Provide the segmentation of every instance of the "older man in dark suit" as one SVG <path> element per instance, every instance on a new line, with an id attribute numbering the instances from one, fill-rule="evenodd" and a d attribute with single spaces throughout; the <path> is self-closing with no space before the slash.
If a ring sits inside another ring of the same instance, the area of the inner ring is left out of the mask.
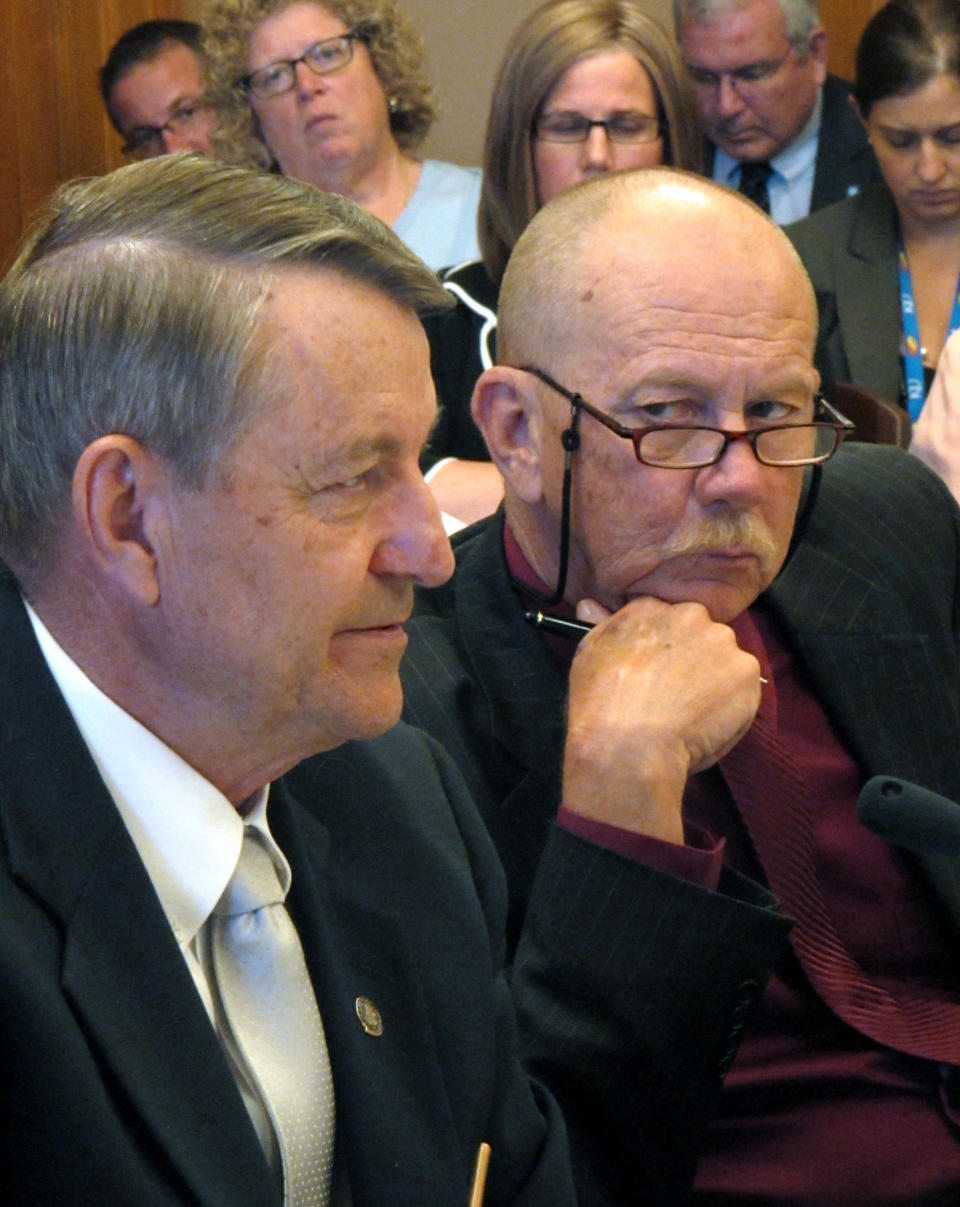
<path id="1" fill-rule="evenodd" d="M 779 224 L 792 222 L 855 193 L 880 176 L 875 158 L 861 124 L 850 105 L 850 87 L 845 81 L 827 73 L 828 41 L 820 22 L 816 0 L 673 0 L 676 33 L 707 139 L 706 173 L 755 199 Z"/>
<path id="2" fill-rule="evenodd" d="M 579 1082 L 559 1087 L 575 1144 L 583 1144 L 620 1060 L 656 1059 L 658 980 L 641 967 L 619 991 L 629 1029 L 604 1011 L 623 952 L 649 950 L 662 919 L 699 1002 L 707 991 L 691 970 L 702 959 L 721 999 L 737 944 L 735 875 L 769 886 L 795 921 L 790 944 L 745 1028 L 703 1143 L 694 1202 L 821 1206 L 951 1202 L 960 1192 L 955 1080 L 960 1057 L 960 880 L 955 859 L 938 852 L 925 807 L 907 811 L 897 840 L 919 850 L 913 857 L 860 825 L 856 800 L 869 776 L 892 775 L 960 800 L 958 511 L 942 484 L 899 450 L 846 444 L 831 460 L 845 422 L 815 396 L 816 302 L 788 239 L 751 204 L 703 179 L 656 168 L 581 185 L 543 208 L 520 240 L 504 277 L 497 365 L 480 376 L 472 409 L 506 482 L 505 511 L 456 537 L 457 571 L 448 586 L 421 594 L 403 669 L 407 714 L 448 746 L 470 782 L 509 872 L 515 928 L 531 907 L 541 914 L 559 847 L 568 856 L 553 877 L 552 915 L 572 919 L 595 897 L 633 901 L 623 927 L 575 947 L 553 926 L 573 983 L 555 1030 L 585 1052 Z M 624 1093 L 599 1167 L 609 1203 L 628 1202 L 639 1172 L 628 1141 L 646 1119 Z M 606 1061 L 594 1059 L 595 1033 L 607 1028 Z M 596 624 L 578 646 L 574 619 Z M 945 802 L 942 815 L 956 826 L 960 809 Z M 713 931 L 719 910 L 731 929 Z M 755 656 L 748 673 L 734 655 Z"/>
<path id="3" fill-rule="evenodd" d="M 502 957 L 505 898 L 500 867 L 455 771 L 423 737 L 395 725 L 402 705 L 398 669 L 414 581 L 436 586 L 453 569 L 448 543 L 417 463 L 436 408 L 419 308 L 443 303 L 434 277 L 387 229 L 351 204 L 289 181 L 186 156 L 160 158 L 64 190 L 0 288 L 0 548 L 13 573 L 0 584 L 0 1138 L 5 1204 L 296 1207 L 466 1204 L 480 1144 L 491 1146 L 485 1203 L 553 1206 L 575 1200 L 559 1112 L 520 1069 Z M 293 788 L 279 777 L 298 760 L 318 752 Z"/>

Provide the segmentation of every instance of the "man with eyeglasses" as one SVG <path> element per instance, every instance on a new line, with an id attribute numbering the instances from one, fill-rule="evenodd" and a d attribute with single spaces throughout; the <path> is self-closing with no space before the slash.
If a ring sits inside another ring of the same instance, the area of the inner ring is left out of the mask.
<path id="1" fill-rule="evenodd" d="M 593 1171 L 596 1203 L 673 1202 L 658 1177 L 686 1161 L 698 1204 L 762 1202 L 767 1207 L 860 1207 L 959 1201 L 960 1162 L 952 1068 L 960 1062 L 960 1002 L 955 932 L 960 913 L 954 865 L 928 850 L 912 859 L 858 822 L 857 798 L 871 776 L 894 776 L 959 801 L 958 510 L 942 485 L 897 449 L 842 442 L 851 424 L 817 397 L 812 359 L 817 318 L 812 287 L 783 232 L 737 194 L 670 168 L 602 177 L 567 191 L 538 212 L 513 251 L 500 292 L 497 364 L 479 377 L 471 407 L 506 484 L 503 511 L 454 537 L 457 569 L 449 585 L 421 594 L 403 670 L 406 716 L 439 738 L 463 770 L 508 871 L 514 936 L 534 904 L 542 925 L 537 955 L 522 953 L 523 972 L 543 984 L 542 998 L 522 1003 L 521 1028 L 531 1069 L 556 1051 L 583 1053 L 579 1078 L 556 1084 L 580 1165 Z M 795 924 L 767 986 L 760 942 L 775 939 L 767 889 Z M 925 808 L 913 807 L 897 840 L 922 847 Z"/>
<path id="2" fill-rule="evenodd" d="M 828 37 L 820 22 L 816 0 L 674 0 L 675 31 L 703 126 L 707 136 L 707 174 L 749 196 L 783 225 L 852 194 L 879 176 L 874 156 L 861 126 L 850 107 L 848 83 L 827 73 Z"/>
<path id="3" fill-rule="evenodd" d="M 144 22 L 126 31 L 112 48 L 100 74 L 101 92 L 110 121 L 124 139 L 123 151 L 130 159 L 147 159 L 184 149 L 212 155 L 210 139 L 213 125 L 212 112 L 203 105 L 203 75 L 201 63 L 201 28 L 193 22 L 173 19 L 159 19 Z"/>

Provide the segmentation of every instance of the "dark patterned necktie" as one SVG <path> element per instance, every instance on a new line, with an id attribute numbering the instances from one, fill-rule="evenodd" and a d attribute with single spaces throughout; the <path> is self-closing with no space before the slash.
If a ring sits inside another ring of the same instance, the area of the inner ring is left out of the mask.
<path id="1" fill-rule="evenodd" d="M 747 161 L 740 164 L 740 173 L 739 192 L 759 206 L 765 213 L 770 214 L 770 201 L 768 189 L 768 182 L 772 172 L 771 164 L 767 161 Z"/>
<path id="2" fill-rule="evenodd" d="M 797 922 L 790 939 L 806 975 L 824 1002 L 844 1021 L 875 1041 L 905 1053 L 955 1065 L 960 1064 L 960 1005 L 908 990 L 894 991 L 871 980 L 850 955 L 832 921 L 820 885 L 811 820 L 807 803 L 809 794 L 803 775 L 774 731 L 758 718 L 741 742 L 720 761 L 720 769 L 738 807 L 767 876 L 771 888 Z"/>

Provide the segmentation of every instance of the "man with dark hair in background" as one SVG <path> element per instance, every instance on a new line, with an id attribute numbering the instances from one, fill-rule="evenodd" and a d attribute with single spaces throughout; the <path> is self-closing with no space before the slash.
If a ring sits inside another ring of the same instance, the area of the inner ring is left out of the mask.
<path id="1" fill-rule="evenodd" d="M 101 94 L 110 120 L 124 140 L 124 152 L 133 158 L 151 158 L 181 149 L 211 154 L 210 135 L 213 123 L 212 114 L 203 104 L 203 77 L 200 27 L 193 22 L 175 19 L 158 19 L 144 22 L 126 31 L 113 46 L 100 73 Z"/>

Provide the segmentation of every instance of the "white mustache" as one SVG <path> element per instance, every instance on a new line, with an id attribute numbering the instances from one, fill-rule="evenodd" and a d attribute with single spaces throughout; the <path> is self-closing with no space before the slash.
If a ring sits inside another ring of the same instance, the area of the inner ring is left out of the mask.
<path id="1" fill-rule="evenodd" d="M 767 571 L 775 564 L 780 552 L 767 526 L 757 517 L 750 513 L 734 512 L 708 518 L 698 525 L 696 530 L 688 534 L 673 537 L 666 543 L 663 552 L 666 557 L 675 558 L 715 552 L 725 552 L 733 548 L 749 550 L 757 559 L 762 571 Z"/>

